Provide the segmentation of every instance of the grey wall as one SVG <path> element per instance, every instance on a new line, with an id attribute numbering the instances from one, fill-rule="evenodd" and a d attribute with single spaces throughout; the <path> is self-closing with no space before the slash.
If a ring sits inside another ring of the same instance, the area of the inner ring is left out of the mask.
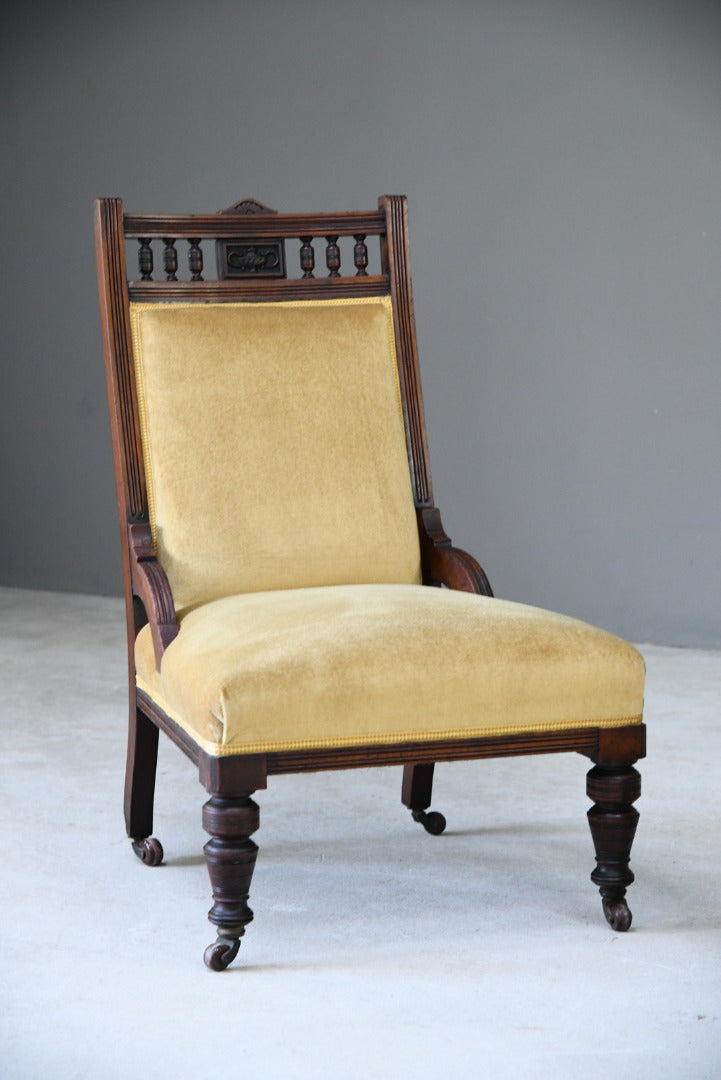
<path id="1" fill-rule="evenodd" d="M 416 309 L 436 495 L 450 535 L 481 558 L 499 595 L 565 610 L 638 640 L 721 646 L 720 306 L 721 268 L 721 21 L 718 4 L 697 2 L 365 0 L 58 3 L 24 0 L 7 7 L 1 69 L 6 120 L 1 238 L 3 255 L 2 582 L 21 586 L 111 593 L 120 591 L 119 556 L 92 247 L 91 199 L 119 193 L 130 210 L 209 211 L 249 194 L 285 210 L 367 208 L 382 191 L 409 194 Z"/>

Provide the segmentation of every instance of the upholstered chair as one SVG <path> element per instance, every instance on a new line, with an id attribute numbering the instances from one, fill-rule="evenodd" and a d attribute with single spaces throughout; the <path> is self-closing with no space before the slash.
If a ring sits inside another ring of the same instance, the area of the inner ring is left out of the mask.
<path id="1" fill-rule="evenodd" d="M 96 227 L 100 291 L 126 587 L 130 694 L 130 719 L 125 806 L 127 830 L 136 854 L 149 866 L 162 861 L 162 846 L 152 835 L 158 731 L 163 731 L 194 761 L 209 798 L 202 811 L 217 937 L 204 958 L 215 971 L 228 967 L 252 916 L 247 899 L 257 852 L 258 807 L 251 796 L 277 774 L 374 765 L 403 765 L 402 801 L 429 833 L 442 833 L 446 820 L 430 808 L 434 763 L 520 754 L 579 752 L 592 761 L 587 787 L 597 863 L 592 875 L 611 926 L 626 931 L 632 919 L 625 898 L 641 783 L 633 764 L 644 755 L 643 661 L 631 644 L 570 617 L 495 598 L 481 566 L 446 537 L 432 493 L 416 348 L 404 197 L 385 196 L 373 212 L 280 215 L 249 199 L 217 215 L 125 215 L 118 198 L 97 201 Z M 139 270 L 129 283 L 126 262 L 132 258 Z"/>

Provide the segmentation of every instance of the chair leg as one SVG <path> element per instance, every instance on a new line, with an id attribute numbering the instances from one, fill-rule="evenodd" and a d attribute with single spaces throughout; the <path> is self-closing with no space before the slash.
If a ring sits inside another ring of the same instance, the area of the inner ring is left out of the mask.
<path id="1" fill-rule="evenodd" d="M 402 803 L 411 810 L 412 816 L 415 821 L 422 823 L 427 832 L 433 835 L 440 835 L 446 827 L 446 818 L 440 813 L 435 811 L 430 813 L 426 812 L 431 803 L 434 768 L 434 763 L 412 764 L 404 766 L 402 790 Z"/>
<path id="2" fill-rule="evenodd" d="M 127 833 L 131 840 L 134 852 L 144 864 L 154 866 L 160 864 L 163 858 L 163 850 L 159 841 L 151 835 L 153 827 L 153 810 L 158 747 L 158 728 L 141 710 L 131 708 L 128 739 L 124 807 Z"/>
<path id="3" fill-rule="evenodd" d="M 597 765 L 587 774 L 587 794 L 595 803 L 588 813 L 588 819 L 596 853 L 597 866 L 591 875 L 592 881 L 599 886 L 605 916 L 612 928 L 618 931 L 626 931 L 631 927 L 632 916 L 625 899 L 626 887 L 634 881 L 634 875 L 628 865 L 639 816 L 632 804 L 641 794 L 641 778 L 637 770 L 630 766 Z"/>
<path id="4" fill-rule="evenodd" d="M 240 940 L 254 915 L 247 902 L 258 850 L 257 846 L 249 837 L 257 830 L 259 823 L 259 808 L 248 794 L 231 797 L 212 796 L 203 807 L 203 828 L 212 836 L 204 848 L 213 894 L 214 902 L 208 916 L 219 932 L 216 942 L 207 948 L 204 955 L 205 964 L 212 970 L 221 971 L 228 967 L 237 954 L 240 946 Z"/>

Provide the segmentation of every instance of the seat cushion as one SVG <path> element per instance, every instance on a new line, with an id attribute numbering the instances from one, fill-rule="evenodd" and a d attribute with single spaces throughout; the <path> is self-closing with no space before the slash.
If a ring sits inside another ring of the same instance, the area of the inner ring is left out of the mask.
<path id="1" fill-rule="evenodd" d="M 167 647 L 157 672 L 148 626 L 140 632 L 136 645 L 137 683 L 207 752 L 217 755 L 550 731 L 586 727 L 615 727 L 641 722 L 645 666 L 639 653 L 624 640 L 577 620 L 521 604 L 442 589 L 411 585 L 351 585 L 236 595 L 198 607 L 182 617 L 178 637 Z"/>
<path id="2" fill-rule="evenodd" d="M 388 296 L 350 299 L 252 303 L 133 303 L 131 313 L 137 387 L 152 534 L 179 611 L 235 593 L 327 585 L 381 582 L 420 583 L 420 552 L 397 370 L 392 313 Z"/>

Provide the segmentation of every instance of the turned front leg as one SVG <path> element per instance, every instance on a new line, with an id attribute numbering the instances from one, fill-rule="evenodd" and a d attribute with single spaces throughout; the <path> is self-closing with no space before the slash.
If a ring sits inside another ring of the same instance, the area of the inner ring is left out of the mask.
<path id="1" fill-rule="evenodd" d="M 599 886 L 606 919 L 615 930 L 626 931 L 631 926 L 632 916 L 625 899 L 626 889 L 634 880 L 634 875 L 629 866 L 630 854 L 639 816 L 632 804 L 641 795 L 641 777 L 637 770 L 628 765 L 597 765 L 587 773 L 587 794 L 595 802 L 587 814 L 596 853 L 597 866 L 591 875 L 592 881 Z"/>
<path id="2" fill-rule="evenodd" d="M 213 894 L 214 902 L 208 917 L 217 927 L 218 940 L 205 950 L 205 964 L 213 970 L 224 970 L 236 956 L 246 927 L 254 916 L 247 902 L 258 850 L 257 846 L 249 837 L 259 827 L 259 807 L 248 795 L 227 798 L 212 796 L 203 808 L 203 828 L 212 836 L 204 848 Z"/>

